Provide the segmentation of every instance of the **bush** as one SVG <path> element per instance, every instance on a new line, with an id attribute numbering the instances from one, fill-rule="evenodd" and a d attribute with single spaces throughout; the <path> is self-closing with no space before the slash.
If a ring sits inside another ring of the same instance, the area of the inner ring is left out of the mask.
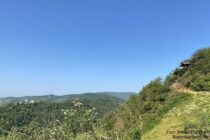
<path id="1" fill-rule="evenodd" d="M 190 88 L 196 91 L 210 91 L 210 74 L 206 76 L 202 75 L 200 75 L 194 78 L 191 83 L 190 86 Z"/>
<path id="2" fill-rule="evenodd" d="M 194 52 L 193 56 L 190 59 L 191 65 L 185 69 L 187 70 L 182 75 L 180 79 L 181 84 L 185 86 L 187 88 L 192 88 L 193 90 L 200 91 L 209 91 L 210 89 L 210 82 L 209 84 L 210 79 L 208 75 L 210 74 L 210 48 L 206 48 L 198 50 L 195 54 Z"/>
<path id="3" fill-rule="evenodd" d="M 77 100 L 73 100 L 74 108 L 69 110 L 63 110 L 64 117 L 64 121 L 62 123 L 60 127 L 62 131 L 62 133 L 67 135 L 71 133 L 75 138 L 77 135 L 82 133 L 93 132 L 94 130 L 93 128 L 97 121 L 97 113 L 95 108 L 89 109 L 85 109 L 84 105 L 80 102 Z"/>

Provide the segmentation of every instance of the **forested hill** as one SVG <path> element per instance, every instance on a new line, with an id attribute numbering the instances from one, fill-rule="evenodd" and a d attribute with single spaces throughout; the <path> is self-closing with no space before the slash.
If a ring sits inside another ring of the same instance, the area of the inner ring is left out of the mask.
<path id="1" fill-rule="evenodd" d="M 174 88 L 185 88 L 197 91 L 210 91 L 210 48 L 203 48 L 205 49 L 201 49 L 194 53 L 191 58 L 188 59 L 183 62 L 182 67 L 178 67 L 175 71 L 170 74 L 166 80 L 166 83 L 173 87 Z"/>
<path id="2" fill-rule="evenodd" d="M 105 119 L 105 125 L 108 130 L 115 130 L 119 137 L 119 139 L 133 139 L 137 140 L 141 139 L 146 140 L 163 140 L 188 139 L 210 139 L 210 125 L 209 121 L 210 111 L 209 112 L 210 104 L 210 48 L 206 48 L 196 51 L 190 58 L 185 60 L 171 73 L 163 80 L 160 78 L 153 80 L 140 91 L 139 95 L 131 96 L 129 100 L 115 111 L 108 115 Z"/>
<path id="3" fill-rule="evenodd" d="M 92 93 L 76 94 L 72 94 L 61 96 L 52 95 L 38 96 L 32 96 L 16 97 L 12 97 L 0 98 L 0 105 L 6 104 L 9 103 L 14 103 L 29 102 L 46 101 L 55 102 L 59 103 L 60 102 L 64 102 L 70 100 L 79 99 L 83 100 L 84 99 L 91 99 L 93 100 L 99 98 L 108 98 L 106 97 L 112 98 L 119 101 L 124 101 L 128 100 L 128 98 L 132 95 L 134 95 L 138 93 L 130 92 L 99 92 L 97 93 Z"/>
<path id="4" fill-rule="evenodd" d="M 48 127 L 54 124 L 56 120 L 63 121 L 65 118 L 62 110 L 71 110 L 76 108 L 75 102 L 81 102 L 86 112 L 82 113 L 82 115 L 87 115 L 86 113 L 92 109 L 97 113 L 94 115 L 95 119 L 100 119 L 104 117 L 106 113 L 113 111 L 121 104 L 125 102 L 126 97 L 127 97 L 136 93 L 112 93 L 109 92 L 105 93 L 95 93 L 75 94 L 60 96 L 48 95 L 50 96 L 31 96 L 16 98 L 12 97 L 6 98 L 1 99 L 2 104 L 0 107 L 0 137 L 2 134 L 7 135 L 13 128 L 17 128 L 19 130 L 24 129 L 30 127 L 30 124 L 34 123 L 38 124 L 39 129 L 44 129 L 42 128 Z M 19 138 L 22 139 L 29 139 L 27 138 Z M 77 118 L 73 118 L 76 120 L 77 120 Z"/>

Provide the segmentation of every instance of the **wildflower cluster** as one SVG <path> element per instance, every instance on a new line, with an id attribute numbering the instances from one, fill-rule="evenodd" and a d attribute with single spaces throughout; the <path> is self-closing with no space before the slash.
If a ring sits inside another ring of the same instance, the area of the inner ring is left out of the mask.
<path id="1" fill-rule="evenodd" d="M 64 120 L 62 124 L 62 128 L 64 131 L 65 132 L 71 133 L 71 134 L 76 136 L 77 135 L 82 133 L 91 132 L 93 131 L 94 124 L 96 123 L 97 119 L 97 115 L 96 108 L 87 109 L 79 100 L 74 100 L 73 103 L 74 108 L 69 110 L 62 110 L 64 116 Z"/>

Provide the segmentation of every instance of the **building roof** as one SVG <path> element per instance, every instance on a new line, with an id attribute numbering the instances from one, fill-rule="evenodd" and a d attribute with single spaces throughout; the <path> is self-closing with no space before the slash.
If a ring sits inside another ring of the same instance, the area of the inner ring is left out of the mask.
<path id="1" fill-rule="evenodd" d="M 181 66 L 184 67 L 191 65 L 191 62 L 188 60 L 183 60 L 185 61 L 181 62 Z"/>

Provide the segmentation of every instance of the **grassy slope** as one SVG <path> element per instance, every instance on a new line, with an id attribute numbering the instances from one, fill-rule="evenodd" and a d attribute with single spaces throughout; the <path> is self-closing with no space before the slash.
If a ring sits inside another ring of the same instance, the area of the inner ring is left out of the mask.
<path id="1" fill-rule="evenodd" d="M 205 128 L 209 130 L 210 130 L 210 96 L 208 96 L 200 94 L 193 94 L 192 98 L 183 102 L 178 106 L 175 107 L 166 114 L 158 125 L 150 131 L 143 135 L 142 139 L 145 140 L 173 140 L 172 134 L 167 133 L 171 131 L 183 130 L 185 127 L 193 124 L 199 128 Z M 203 126 L 203 124 L 207 125 L 208 126 Z M 179 94 L 183 94 L 185 93 L 181 93 Z"/>

